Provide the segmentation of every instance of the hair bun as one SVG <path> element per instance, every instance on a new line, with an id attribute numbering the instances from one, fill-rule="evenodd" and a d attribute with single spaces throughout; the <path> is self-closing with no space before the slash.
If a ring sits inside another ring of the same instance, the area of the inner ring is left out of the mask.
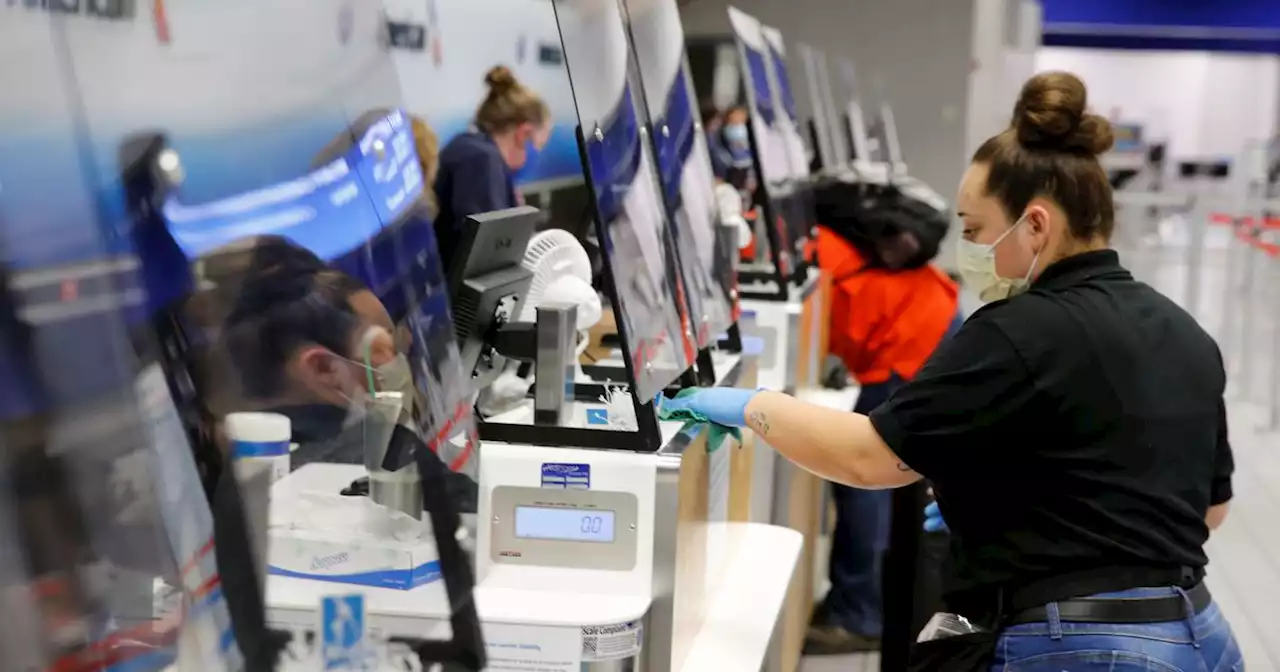
<path id="1" fill-rule="evenodd" d="M 1024 148 L 1094 155 L 1103 154 L 1114 145 L 1114 137 L 1110 122 L 1101 116 L 1087 112 L 1087 90 L 1083 82 L 1073 74 L 1065 72 L 1048 72 L 1033 76 L 1023 87 L 1014 112 L 1012 126 L 1019 142 Z"/>
<path id="2" fill-rule="evenodd" d="M 495 92 L 502 92 L 515 89 L 520 86 L 516 78 L 509 68 L 501 64 L 490 69 L 486 74 L 485 81 L 491 90 Z"/>

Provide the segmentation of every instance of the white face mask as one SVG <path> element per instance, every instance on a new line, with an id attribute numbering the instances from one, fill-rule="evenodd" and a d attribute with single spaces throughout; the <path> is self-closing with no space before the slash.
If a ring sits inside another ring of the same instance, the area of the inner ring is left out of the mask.
<path id="1" fill-rule="evenodd" d="M 405 401 L 404 405 L 407 410 L 413 406 L 413 401 L 416 395 L 416 389 L 412 375 L 412 371 L 407 357 L 403 354 L 398 354 L 394 359 L 376 369 L 377 375 L 381 381 L 383 391 L 400 392 Z"/>
<path id="2" fill-rule="evenodd" d="M 371 390 L 367 384 L 363 383 L 358 376 L 353 373 L 345 376 L 345 380 L 338 391 L 347 404 L 347 415 L 343 423 L 344 429 L 355 426 L 364 420 L 375 400 L 375 392 Z M 345 364 L 355 364 L 363 367 L 364 365 L 346 358 L 338 356 L 339 361 Z M 367 375 L 371 376 L 372 372 Z"/>
<path id="3" fill-rule="evenodd" d="M 976 291 L 983 302 L 991 302 L 1011 297 L 1021 293 L 1029 286 L 1031 277 L 1038 262 L 1040 252 L 1036 253 L 1026 275 L 1022 278 L 1012 279 L 1001 277 L 996 271 L 996 247 L 1026 220 L 1025 214 L 1007 231 L 989 245 L 980 244 L 961 238 L 957 244 L 958 269 L 966 285 Z"/>

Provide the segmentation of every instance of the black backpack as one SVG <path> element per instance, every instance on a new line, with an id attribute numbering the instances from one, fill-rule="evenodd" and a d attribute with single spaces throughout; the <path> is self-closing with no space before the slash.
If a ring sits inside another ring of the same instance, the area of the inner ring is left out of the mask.
<path id="1" fill-rule="evenodd" d="M 815 205 L 818 222 L 851 244 L 866 260 L 866 267 L 899 270 L 923 267 L 936 257 L 950 225 L 950 214 L 891 186 L 886 186 L 836 182 L 817 187 Z"/>

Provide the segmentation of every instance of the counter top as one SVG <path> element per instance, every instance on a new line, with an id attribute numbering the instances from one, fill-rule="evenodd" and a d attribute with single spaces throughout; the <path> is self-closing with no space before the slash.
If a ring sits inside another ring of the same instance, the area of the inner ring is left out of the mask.
<path id="1" fill-rule="evenodd" d="M 763 667 L 804 542 L 799 532 L 786 528 L 755 523 L 739 523 L 732 526 L 739 528 L 740 545 L 725 570 L 723 583 L 709 606 L 706 620 L 681 668 L 689 672 L 704 672 L 708 670 L 757 670 Z"/>
<path id="2" fill-rule="evenodd" d="M 697 634 L 681 669 L 689 671 L 760 669 L 765 661 L 803 544 L 802 535 L 791 529 L 754 523 L 731 524 L 741 541 L 737 551 L 724 568 L 723 583 L 710 604 L 702 630 Z M 638 619 L 650 608 L 648 599 L 613 595 L 599 595 L 531 589 L 493 589 L 481 584 L 473 591 L 479 617 L 484 622 L 570 627 L 604 625 Z M 420 636 L 447 637 L 449 632 L 447 603 L 442 583 L 438 582 L 409 591 L 363 587 L 370 626 L 394 633 L 412 633 Z M 313 627 L 321 597 L 356 589 L 338 584 L 273 576 L 268 579 L 267 599 L 270 623 Z"/>
<path id="3" fill-rule="evenodd" d="M 368 587 L 269 575 L 267 583 L 267 602 L 270 622 L 313 626 L 321 599 L 327 596 L 357 592 L 363 593 L 368 617 L 372 625 L 389 629 L 395 634 L 421 633 L 425 621 L 438 623 L 447 633 L 450 610 L 443 582 L 438 581 L 410 590 Z M 493 588 L 480 584 L 473 592 L 479 618 L 484 622 L 572 627 L 609 625 L 641 618 L 649 610 L 649 600 L 630 596 L 585 594 L 551 590 Z M 387 619 L 418 622 L 406 630 L 386 623 Z M 307 615 L 299 623 L 286 611 Z"/>

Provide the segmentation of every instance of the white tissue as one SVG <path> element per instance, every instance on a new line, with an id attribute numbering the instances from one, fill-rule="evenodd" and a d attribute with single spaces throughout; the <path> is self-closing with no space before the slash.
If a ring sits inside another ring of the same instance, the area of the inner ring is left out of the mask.
<path id="1" fill-rule="evenodd" d="M 348 496 L 312 491 L 301 491 L 286 504 L 279 497 L 272 502 L 271 527 L 338 535 L 334 537 L 356 542 L 369 542 L 392 539 L 403 542 L 433 539 L 428 521 L 416 519 L 406 514 L 375 503 L 366 496 Z"/>
<path id="2" fill-rule="evenodd" d="M 607 387 L 605 395 L 601 396 L 599 401 L 605 404 L 608 422 L 607 429 L 625 431 L 638 431 L 638 426 L 632 396 L 627 386 L 623 385 Z"/>
<path id="3" fill-rule="evenodd" d="M 503 371 L 491 385 L 480 391 L 476 406 L 484 417 L 496 416 L 510 411 L 521 405 L 527 397 L 529 388 L 533 383 L 533 376 L 523 377 L 518 374 L 519 362 L 512 360 L 507 363 Z"/>

